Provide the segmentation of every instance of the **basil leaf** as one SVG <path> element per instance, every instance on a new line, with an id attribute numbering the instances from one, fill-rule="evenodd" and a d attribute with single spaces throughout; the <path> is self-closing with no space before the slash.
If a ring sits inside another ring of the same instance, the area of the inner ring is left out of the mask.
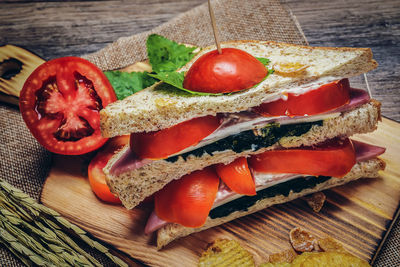
<path id="1" fill-rule="evenodd" d="M 155 34 L 151 34 L 148 38 L 146 43 L 148 56 L 153 72 L 159 73 L 162 72 L 171 72 L 176 70 L 183 66 L 187 63 L 196 55 L 192 52 L 198 47 L 186 47 L 185 45 L 179 44 L 162 36 Z"/>
<path id="2" fill-rule="evenodd" d="M 132 73 L 117 71 L 107 71 L 104 72 L 106 76 L 110 82 L 119 100 L 126 98 L 126 97 L 135 93 L 152 85 L 158 81 L 155 78 L 151 77 L 148 72 L 130 72 Z"/>
<path id="3" fill-rule="evenodd" d="M 193 95 L 222 95 L 222 93 L 215 94 L 215 93 L 196 92 L 183 88 L 184 74 L 183 72 L 160 72 L 162 73 L 153 74 L 153 73 L 148 75 L 166 83 L 180 90 L 184 91 Z"/>
<path id="4" fill-rule="evenodd" d="M 255 58 L 260 61 L 264 66 L 267 66 L 270 62 L 271 61 L 267 58 L 257 57 Z"/>

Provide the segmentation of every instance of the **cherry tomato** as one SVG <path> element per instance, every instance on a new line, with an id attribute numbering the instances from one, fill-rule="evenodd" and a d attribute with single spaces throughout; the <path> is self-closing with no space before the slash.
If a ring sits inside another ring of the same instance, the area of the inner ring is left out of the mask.
<path id="1" fill-rule="evenodd" d="M 190 146 L 195 145 L 218 128 L 220 124 L 220 120 L 215 116 L 206 116 L 189 120 L 176 125 L 169 128 L 158 131 L 147 133 L 135 133 L 131 134 L 131 139 L 130 144 L 131 148 L 139 157 L 144 158 L 156 159 L 165 158 Z"/>
<path id="2" fill-rule="evenodd" d="M 248 195 L 256 195 L 256 190 L 254 181 L 250 170 L 248 166 L 247 159 L 243 157 L 244 158 L 239 158 L 227 165 L 221 164 L 216 165 L 216 171 L 218 175 L 221 179 L 230 189 L 239 194 Z"/>
<path id="3" fill-rule="evenodd" d="M 168 222 L 177 223 L 186 227 L 201 227 L 205 222 L 207 218 L 216 197 L 219 185 L 219 179 L 213 168 L 205 168 L 205 169 L 188 174 L 177 180 L 172 181 L 161 190 L 155 194 L 155 211 L 158 217 L 163 220 Z"/>
<path id="4" fill-rule="evenodd" d="M 120 204 L 121 202 L 118 197 L 111 193 L 109 188 L 106 183 L 106 178 L 103 169 L 106 165 L 109 160 L 114 154 L 117 150 L 121 148 L 129 142 L 129 135 L 112 138 L 101 151 L 99 151 L 95 157 L 91 161 L 88 167 L 88 174 L 89 182 L 93 192 L 95 193 L 97 197 L 106 202 Z"/>
<path id="5" fill-rule="evenodd" d="M 249 164 L 254 171 L 268 173 L 292 173 L 318 176 L 319 175 L 338 177 L 342 177 L 350 171 L 356 162 L 356 157 L 354 147 L 349 139 L 341 140 L 337 140 L 335 139 L 321 145 L 313 147 L 307 147 L 288 149 L 272 150 L 253 156 L 249 160 Z"/>
<path id="6" fill-rule="evenodd" d="M 187 73 L 183 83 L 183 88 L 198 92 L 215 93 L 227 93 L 234 92 L 250 88 L 259 83 L 267 76 L 267 68 L 258 60 L 253 56 L 244 51 L 233 48 L 223 48 L 221 54 L 216 50 L 208 52 L 195 61 Z"/>
<path id="7" fill-rule="evenodd" d="M 312 115 L 330 111 L 350 102 L 350 87 L 348 79 L 342 79 L 342 80 L 323 85 L 317 89 L 311 91 L 304 94 L 298 95 L 290 93 L 287 96 L 287 100 L 280 99 L 269 103 L 264 103 L 254 109 L 255 111 L 264 116 L 295 116 Z"/>
<path id="8" fill-rule="evenodd" d="M 48 61 L 37 68 L 26 81 L 20 94 L 20 108 L 23 118 L 29 129 L 38 142 L 50 151 L 58 154 L 75 155 L 87 153 L 101 147 L 108 139 L 101 137 L 99 111 L 117 99 L 113 89 L 103 72 L 87 60 L 75 57 L 65 57 Z"/>

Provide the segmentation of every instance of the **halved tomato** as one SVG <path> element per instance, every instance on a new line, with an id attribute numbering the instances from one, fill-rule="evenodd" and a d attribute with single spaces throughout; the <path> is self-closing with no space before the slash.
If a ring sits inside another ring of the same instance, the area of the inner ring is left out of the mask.
<path id="1" fill-rule="evenodd" d="M 233 48 L 223 48 L 220 55 L 217 50 L 211 51 L 203 55 L 195 61 L 187 73 L 183 83 L 183 88 L 198 92 L 215 93 L 227 93 L 234 92 L 250 88 L 259 83 L 267 76 L 267 69 L 259 60 L 245 51 Z"/>
<path id="2" fill-rule="evenodd" d="M 248 166 L 247 160 L 244 156 L 243 158 L 239 158 L 227 165 L 223 164 L 217 164 L 215 167 L 218 175 L 221 179 L 230 189 L 239 194 L 248 195 L 256 195 L 255 183 L 250 170 Z"/>
<path id="3" fill-rule="evenodd" d="M 354 147 L 349 139 L 341 140 L 335 139 L 314 147 L 305 147 L 288 149 L 272 150 L 253 156 L 249 158 L 249 164 L 254 171 L 268 173 L 292 173 L 318 176 L 318 175 L 338 177 L 342 177 L 350 171 L 356 162 L 356 157 Z"/>
<path id="4" fill-rule="evenodd" d="M 348 79 L 342 79 L 342 80 L 323 85 L 317 89 L 308 92 L 304 94 L 298 95 L 290 93 L 287 96 L 287 100 L 280 99 L 272 102 L 262 104 L 253 110 L 264 116 L 294 116 L 313 115 L 326 112 L 332 110 L 349 103 L 350 99 L 350 85 Z"/>
<path id="5" fill-rule="evenodd" d="M 106 202 L 119 204 L 121 202 L 118 197 L 111 193 L 110 189 L 106 183 L 106 178 L 103 169 L 106 165 L 109 160 L 114 154 L 117 150 L 121 148 L 129 142 L 129 135 L 112 138 L 101 151 L 99 151 L 95 157 L 91 161 L 88 167 L 88 176 L 90 185 L 93 191 L 97 197 Z"/>
<path id="6" fill-rule="evenodd" d="M 113 89 L 103 72 L 90 62 L 81 58 L 73 57 L 65 57 L 48 61 L 37 68 L 28 78 L 20 94 L 20 108 L 23 118 L 29 129 L 38 142 L 50 151 L 59 154 L 74 155 L 83 154 L 95 150 L 104 144 L 108 140 L 100 135 L 99 111 L 117 99 Z"/>
<path id="7" fill-rule="evenodd" d="M 201 227 L 205 222 L 213 204 L 217 194 L 219 185 L 219 179 L 213 168 L 205 168 L 205 169 L 191 173 L 171 182 L 155 194 L 155 211 L 158 217 L 164 221 L 181 224 L 186 227 Z"/>
<path id="8" fill-rule="evenodd" d="M 206 116 L 189 120 L 176 125 L 169 128 L 158 131 L 147 133 L 135 133 L 131 134 L 130 147 L 140 158 L 156 159 L 165 158 L 188 147 L 196 144 L 216 130 L 220 124 L 219 118 L 215 116 Z"/>

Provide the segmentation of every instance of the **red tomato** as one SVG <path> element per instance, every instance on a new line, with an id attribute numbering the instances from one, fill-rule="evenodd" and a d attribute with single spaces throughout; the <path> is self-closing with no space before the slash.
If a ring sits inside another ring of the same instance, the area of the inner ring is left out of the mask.
<path id="1" fill-rule="evenodd" d="M 286 100 L 281 99 L 268 103 L 264 103 L 253 109 L 257 112 L 264 116 L 295 116 L 312 115 L 330 111 L 350 102 L 350 87 L 348 79 L 342 79 L 342 80 L 333 82 L 322 86 L 315 90 L 299 95 L 289 93 Z"/>
<path id="2" fill-rule="evenodd" d="M 166 129 L 148 133 L 135 133 L 131 134 L 131 138 L 130 145 L 132 150 L 141 158 L 145 158 L 156 159 L 165 158 L 188 147 L 196 144 L 216 130 L 220 124 L 220 120 L 215 116 L 205 116 L 186 121 Z"/>
<path id="3" fill-rule="evenodd" d="M 96 156 L 92 159 L 88 167 L 88 176 L 90 185 L 93 191 L 97 197 L 106 202 L 118 204 L 122 202 L 112 193 L 106 183 L 106 178 L 103 169 L 106 165 L 109 160 L 114 154 L 117 150 L 129 143 L 129 135 L 112 138 L 106 145 L 102 150 L 98 152 Z"/>
<path id="4" fill-rule="evenodd" d="M 247 162 L 246 158 L 242 157 L 244 158 L 239 158 L 227 165 L 221 164 L 216 165 L 216 171 L 218 175 L 222 180 L 230 189 L 239 194 L 250 195 L 256 195 L 256 190 L 254 181 Z"/>
<path id="5" fill-rule="evenodd" d="M 203 225 L 207 218 L 216 197 L 219 185 L 219 179 L 215 172 L 212 168 L 205 168 L 205 169 L 188 174 L 177 180 L 172 181 L 161 190 L 155 194 L 155 211 L 158 217 L 165 221 L 180 224 L 186 227 L 199 227 Z"/>
<path id="6" fill-rule="evenodd" d="M 28 78 L 20 94 L 20 108 L 23 118 L 29 129 L 38 142 L 50 151 L 59 154 L 74 155 L 83 154 L 95 150 L 104 144 L 108 140 L 102 137 L 100 132 L 99 111 L 117 99 L 113 89 L 103 72 L 87 60 L 75 57 L 65 57 L 48 61 L 37 68 Z"/>
<path id="7" fill-rule="evenodd" d="M 332 140 L 319 146 L 288 149 L 276 150 L 272 150 L 253 156 L 249 160 L 249 164 L 254 171 L 268 173 L 292 173 L 318 176 L 318 175 L 338 177 L 342 177 L 350 171 L 356 162 L 356 157 L 354 147 L 348 138 L 344 140 Z"/>
<path id="8" fill-rule="evenodd" d="M 234 92 L 250 88 L 259 83 L 267 76 L 267 69 L 262 63 L 253 56 L 244 51 L 233 48 L 223 48 L 220 55 L 217 50 L 212 51 L 205 54 L 195 61 L 187 73 L 183 83 L 183 88 L 198 92 L 215 93 L 227 93 Z"/>

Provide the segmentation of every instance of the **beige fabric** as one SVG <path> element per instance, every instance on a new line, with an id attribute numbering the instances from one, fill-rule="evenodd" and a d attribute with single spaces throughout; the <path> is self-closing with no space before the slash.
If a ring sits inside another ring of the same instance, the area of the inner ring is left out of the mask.
<path id="1" fill-rule="evenodd" d="M 236 40 L 267 40 L 278 41 L 296 44 L 307 44 L 306 40 L 293 18 L 277 0 L 253 0 L 249 1 L 231 0 L 216 0 L 212 2 L 217 22 L 221 41 Z M 119 69 L 145 59 L 147 54 L 145 46 L 147 36 L 151 33 L 157 33 L 179 42 L 193 44 L 200 46 L 207 46 L 214 42 L 207 4 L 207 2 L 200 6 L 178 16 L 169 22 L 153 29 L 133 36 L 121 38 L 96 53 L 83 56 L 104 70 Z"/>

